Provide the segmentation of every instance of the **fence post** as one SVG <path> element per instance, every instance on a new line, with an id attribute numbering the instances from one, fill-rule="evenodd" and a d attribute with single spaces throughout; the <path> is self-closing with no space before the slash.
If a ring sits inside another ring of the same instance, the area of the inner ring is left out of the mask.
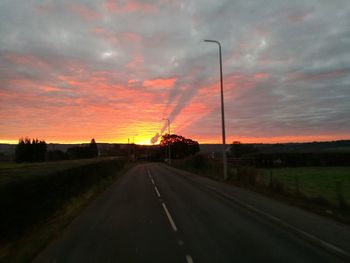
<path id="1" fill-rule="evenodd" d="M 295 186 L 294 186 L 295 188 L 294 189 L 295 195 L 299 195 L 300 194 L 299 185 L 299 175 L 297 174 L 295 174 L 294 178 L 295 182 Z"/>
<path id="2" fill-rule="evenodd" d="M 272 183 L 273 179 L 273 174 L 272 170 L 270 170 L 269 179 L 269 187 L 271 191 L 272 189 L 272 185 L 273 181 Z"/>
<path id="3" fill-rule="evenodd" d="M 346 202 L 344 198 L 343 191 L 343 181 L 337 181 L 336 184 L 337 197 L 338 201 L 339 208 L 346 208 L 347 206 Z"/>

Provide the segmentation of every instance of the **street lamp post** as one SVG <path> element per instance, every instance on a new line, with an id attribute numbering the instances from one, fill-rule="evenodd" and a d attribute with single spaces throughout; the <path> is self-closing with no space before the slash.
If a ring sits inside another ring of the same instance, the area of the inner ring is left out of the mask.
<path id="1" fill-rule="evenodd" d="M 132 158 L 136 159 L 136 148 L 135 141 L 135 137 L 139 135 L 138 134 L 134 134 L 136 135 L 133 135 L 132 148 L 133 146 L 133 155 L 134 157 Z"/>
<path id="2" fill-rule="evenodd" d="M 168 145 L 168 154 L 169 160 L 168 158 L 168 163 L 171 164 L 171 145 L 169 140 Z M 166 118 L 163 118 L 163 120 L 167 120 L 168 126 L 168 132 L 170 138 L 170 120 Z"/>
<path id="3" fill-rule="evenodd" d="M 215 43 L 219 46 L 219 50 L 220 68 L 220 74 L 221 94 L 221 107 L 222 127 L 222 138 L 223 146 L 222 144 L 223 158 L 223 162 L 224 176 L 224 180 L 228 179 L 227 178 L 227 163 L 226 148 L 225 129 L 225 124 L 224 109 L 224 105 L 223 86 L 222 65 L 222 58 L 221 45 L 219 41 L 215 40 L 203 40 L 206 42 Z"/>

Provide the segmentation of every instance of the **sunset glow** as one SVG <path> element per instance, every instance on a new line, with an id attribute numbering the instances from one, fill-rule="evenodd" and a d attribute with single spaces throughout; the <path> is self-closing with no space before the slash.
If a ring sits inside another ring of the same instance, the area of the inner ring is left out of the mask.
<path id="1" fill-rule="evenodd" d="M 245 5 L 243 1 L 215 1 L 205 4 L 200 1 L 145 1 L 137 0 L 119 1 L 111 0 L 91 1 L 68 2 L 8 1 L 1 6 L 0 41 L 0 143 L 17 143 L 19 138 L 28 137 L 42 139 L 50 143 L 66 143 L 89 142 L 93 137 L 98 142 L 151 144 L 151 139 L 167 132 L 168 128 L 164 118 L 170 119 L 172 132 L 194 139 L 202 143 L 221 143 L 220 99 L 218 57 L 218 47 L 202 42 L 208 38 L 221 40 L 223 50 L 223 62 L 227 143 L 236 141 L 260 143 L 318 141 L 350 139 L 350 71 L 348 65 L 350 57 L 349 37 L 350 19 L 350 7 L 340 1 L 333 4 L 320 3 L 316 6 L 301 0 L 291 4 L 284 4 L 273 1 L 264 4 L 258 1 L 251 5 Z"/>

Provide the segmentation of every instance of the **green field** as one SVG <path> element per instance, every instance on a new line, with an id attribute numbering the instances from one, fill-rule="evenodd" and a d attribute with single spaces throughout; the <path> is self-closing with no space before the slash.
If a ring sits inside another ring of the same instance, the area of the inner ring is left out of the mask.
<path id="1" fill-rule="evenodd" d="M 299 185 L 299 191 L 306 196 L 310 198 L 317 198 L 322 197 L 332 204 L 337 205 L 338 201 L 339 183 L 341 186 L 341 192 L 347 204 L 350 205 L 350 167 L 299 167 L 297 168 L 287 168 L 265 169 L 261 169 L 260 171 L 267 183 L 269 182 L 271 173 L 274 179 L 276 179 L 284 184 L 290 192 L 295 192 L 297 181 Z"/>

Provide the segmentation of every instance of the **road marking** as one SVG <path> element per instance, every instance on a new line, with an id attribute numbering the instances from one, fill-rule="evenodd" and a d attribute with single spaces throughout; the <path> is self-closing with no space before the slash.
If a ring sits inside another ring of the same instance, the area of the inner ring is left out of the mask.
<path id="1" fill-rule="evenodd" d="M 154 186 L 155 184 L 155 182 L 152 176 L 151 175 L 150 171 L 148 170 L 147 169 L 148 176 Z"/>
<path id="2" fill-rule="evenodd" d="M 193 260 L 191 256 L 190 255 L 186 255 L 186 259 L 188 263 L 193 263 Z"/>
<path id="3" fill-rule="evenodd" d="M 158 196 L 159 198 L 160 196 L 160 194 L 156 186 L 154 188 Z"/>
<path id="4" fill-rule="evenodd" d="M 178 244 L 179 246 L 183 246 L 184 245 L 184 241 L 180 240 L 178 240 Z"/>
<path id="5" fill-rule="evenodd" d="M 163 209 L 164 209 L 170 223 L 172 227 L 174 232 L 178 231 L 177 230 L 177 228 L 174 222 L 172 217 L 169 212 L 164 202 L 162 203 Z"/>
<path id="6" fill-rule="evenodd" d="M 149 170 L 147 170 L 148 175 L 151 180 L 152 178 L 151 174 Z"/>

